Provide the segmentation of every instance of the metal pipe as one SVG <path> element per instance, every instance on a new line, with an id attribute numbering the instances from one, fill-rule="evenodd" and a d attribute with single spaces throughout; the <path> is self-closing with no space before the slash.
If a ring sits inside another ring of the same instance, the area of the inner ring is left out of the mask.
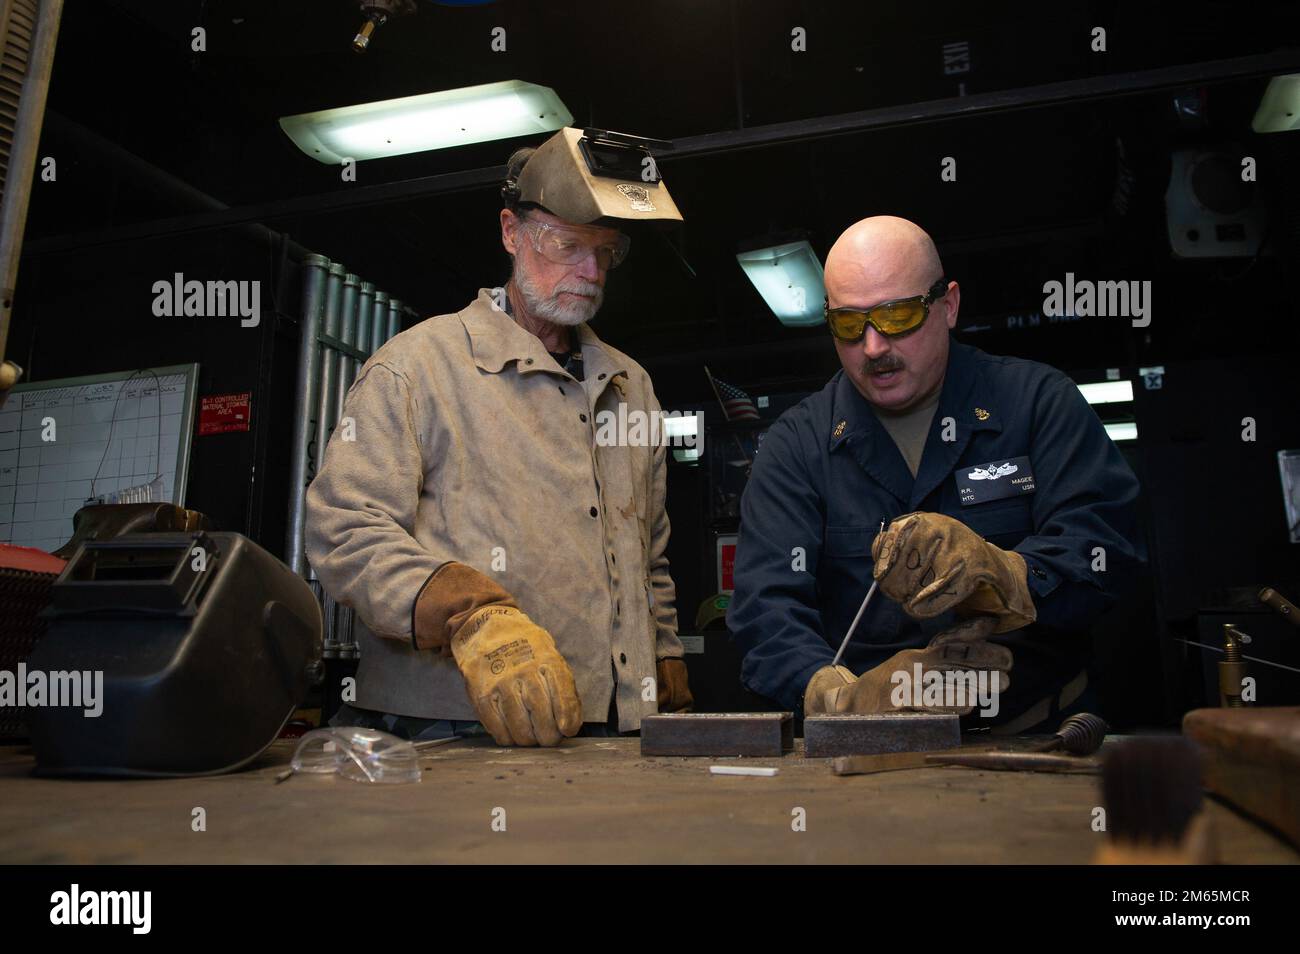
<path id="1" fill-rule="evenodd" d="M 381 291 L 376 291 L 374 299 L 373 313 L 370 331 L 369 352 L 372 356 L 384 343 L 388 325 L 389 293 Z"/>
<path id="2" fill-rule="evenodd" d="M 405 309 L 404 305 L 399 299 L 390 298 L 385 337 L 385 342 L 398 334 L 401 330 L 401 319 Z"/>
<path id="3" fill-rule="evenodd" d="M 339 659 L 359 659 L 359 645 L 355 638 L 355 613 L 354 608 L 340 605 L 339 610 L 337 634 L 339 645 Z M 350 672 L 355 675 L 355 668 Z"/>
<path id="4" fill-rule="evenodd" d="M 374 299 L 377 291 L 372 283 L 366 282 L 362 286 L 358 309 L 358 321 L 356 337 L 354 344 L 357 348 L 367 354 L 371 353 L 371 331 L 374 320 Z M 357 367 L 354 374 L 359 373 L 361 367 Z"/>
<path id="5" fill-rule="evenodd" d="M 352 357 L 327 349 L 327 377 L 329 361 L 335 361 L 334 381 L 322 389 L 322 404 L 329 401 L 328 426 L 320 429 L 322 447 L 327 446 L 329 433 L 342 420 L 346 394 L 354 373 Z M 350 629 L 349 608 L 338 603 L 321 587 L 322 611 L 326 620 L 326 639 L 324 645 L 324 658 L 338 660 L 346 655 Z M 337 337 L 346 344 L 355 344 L 360 278 L 348 272 L 344 278 L 338 313 L 338 319 L 334 326 Z M 326 685 L 333 686 L 342 677 L 335 664 Z M 323 465 L 323 450 L 320 461 Z"/>
<path id="6" fill-rule="evenodd" d="M 309 483 L 322 466 L 325 448 L 328 438 L 328 429 L 325 416 L 332 403 L 332 383 L 325 380 L 324 371 L 330 358 L 337 358 L 337 352 L 318 341 L 315 356 L 317 364 L 318 391 L 311 402 L 316 409 L 316 417 L 312 448 L 313 453 L 309 470 Z M 339 263 L 331 262 L 328 268 L 323 311 L 319 330 L 324 331 L 332 324 L 337 332 L 337 321 L 346 269 Z M 317 580 L 314 569 L 307 564 L 308 580 Z M 306 484 L 298 489 L 305 509 Z M 325 609 L 331 608 L 327 601 Z M 305 524 L 304 520 L 304 542 L 305 547 Z"/>
<path id="7" fill-rule="evenodd" d="M 289 491 L 289 516 L 285 548 L 286 561 L 294 572 L 306 577 L 307 563 L 304 550 L 305 530 L 305 490 L 308 483 L 310 450 L 314 432 L 314 422 L 310 419 L 319 391 L 318 335 L 324 306 L 328 259 L 319 255 L 310 255 L 302 262 L 303 280 L 303 295 L 298 358 L 298 381 L 293 420 L 293 442 Z"/>
<path id="8" fill-rule="evenodd" d="M 349 274 L 345 280 L 345 291 L 342 306 L 339 338 L 344 344 L 355 346 L 356 341 L 359 308 L 369 308 L 373 294 L 373 284 L 361 282 L 358 276 Z M 339 354 L 339 370 L 335 391 L 334 420 L 336 424 L 342 420 L 347 393 L 356 373 L 356 361 L 351 355 Z M 371 291 L 366 291 L 368 285 Z"/>
<path id="9" fill-rule="evenodd" d="M 322 464 L 330 428 L 330 413 L 332 409 L 338 353 L 317 338 L 313 355 L 316 367 L 317 392 L 312 402 L 316 409 L 314 432 L 312 465 L 309 469 L 312 480 Z M 325 282 L 324 303 L 318 330 L 331 337 L 337 337 L 341 300 L 346 270 L 342 265 L 332 262 L 328 265 Z M 307 576 L 321 606 L 324 625 L 323 655 L 337 654 L 336 622 L 337 605 L 318 578 L 314 568 L 308 562 L 305 567 Z M 299 498 L 299 505 L 305 511 L 306 484 L 295 487 Z M 299 549 L 305 552 L 305 521 L 304 517 L 304 536 Z"/>
<path id="10" fill-rule="evenodd" d="M 322 343 L 321 348 L 323 368 L 317 430 L 317 470 L 322 466 L 329 439 L 342 414 L 342 397 L 346 392 L 346 364 L 351 358 Z M 336 263 L 330 265 L 324 313 L 324 335 L 346 342 L 354 327 L 359 278 Z M 341 636 L 341 619 L 345 609 L 321 585 L 319 594 L 325 626 L 323 658 L 337 661 L 346 651 Z"/>
<path id="11" fill-rule="evenodd" d="M 323 465 L 326 447 L 336 419 L 334 414 L 340 354 L 332 348 L 322 344 L 318 350 L 321 366 L 321 383 L 317 409 L 317 420 L 313 477 Z M 329 268 L 323 319 L 323 333 L 334 338 L 339 337 L 344 297 L 349 294 L 348 277 L 345 267 L 337 263 L 332 263 Z M 355 281 L 349 291 L 355 296 Z"/>
<path id="12" fill-rule="evenodd" d="M 357 314 L 357 328 L 352 345 L 359 351 L 368 352 L 369 335 L 373 317 L 374 297 L 377 290 L 373 282 L 363 282 L 360 290 Z M 355 359 L 353 369 L 353 382 L 360 372 L 365 359 Z"/>

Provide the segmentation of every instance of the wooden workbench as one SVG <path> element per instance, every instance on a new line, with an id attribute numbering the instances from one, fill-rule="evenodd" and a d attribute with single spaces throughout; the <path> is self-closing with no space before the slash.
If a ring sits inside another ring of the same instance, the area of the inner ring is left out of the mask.
<path id="1" fill-rule="evenodd" d="M 33 759 L 26 748 L 0 748 L 0 863 L 465 863 L 469 862 L 618 863 L 1087 863 L 1103 835 L 1091 831 L 1092 810 L 1099 802 L 1097 777 L 936 768 L 843 778 L 832 775 L 828 760 L 806 760 L 797 752 L 778 759 L 641 758 L 637 739 L 575 739 L 556 749 L 500 749 L 487 740 L 454 743 L 422 752 L 423 779 L 416 785 L 368 785 L 332 776 L 296 776 L 279 785 L 273 781 L 292 753 L 292 742 L 277 742 L 246 772 L 196 779 L 125 781 L 49 779 L 32 776 Z M 1218 803 L 1210 803 L 1222 861 L 1239 863 L 1296 863 L 1300 856 L 1278 839 Z M 779 766 L 775 778 L 710 776 L 710 763 Z M 190 830 L 195 807 L 206 810 L 206 832 Z M 806 831 L 792 831 L 795 808 L 806 810 Z M 493 831 L 493 812 L 505 808 L 506 831 Z"/>

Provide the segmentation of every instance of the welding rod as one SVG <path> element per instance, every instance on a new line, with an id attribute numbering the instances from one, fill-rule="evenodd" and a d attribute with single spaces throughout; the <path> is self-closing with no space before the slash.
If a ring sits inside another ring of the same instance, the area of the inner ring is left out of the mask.
<path id="1" fill-rule="evenodd" d="M 773 767 L 735 766 L 727 766 L 711 765 L 710 773 L 716 775 L 747 776 L 771 777 L 778 774 L 778 769 Z"/>
<path id="2" fill-rule="evenodd" d="M 871 599 L 878 587 L 878 581 L 873 581 L 848 631 L 837 652 L 831 665 L 838 666 L 847 646 Z"/>
<path id="3" fill-rule="evenodd" d="M 831 665 L 838 666 L 847 646 L 867 607 L 878 587 L 878 579 L 873 581 L 836 654 Z M 880 526 L 880 533 L 884 530 L 885 523 L 882 519 Z"/>

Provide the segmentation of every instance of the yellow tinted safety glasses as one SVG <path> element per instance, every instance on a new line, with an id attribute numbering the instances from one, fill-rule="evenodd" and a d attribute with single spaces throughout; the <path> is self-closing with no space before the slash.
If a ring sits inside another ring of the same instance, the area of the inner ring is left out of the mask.
<path id="1" fill-rule="evenodd" d="M 948 279 L 940 277 L 930 288 L 926 294 L 884 302 L 865 310 L 851 307 L 829 308 L 826 302 L 825 317 L 832 333 L 838 340 L 850 343 L 861 340 L 869 323 L 882 335 L 893 338 L 902 337 L 918 329 L 928 317 L 930 304 L 947 294 Z"/>

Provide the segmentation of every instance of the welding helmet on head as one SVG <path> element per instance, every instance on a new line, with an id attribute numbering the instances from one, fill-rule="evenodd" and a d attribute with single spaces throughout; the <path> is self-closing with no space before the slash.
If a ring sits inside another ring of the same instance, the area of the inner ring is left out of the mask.
<path id="1" fill-rule="evenodd" d="M 534 151 L 515 177 L 508 178 L 501 192 L 508 208 L 537 207 L 576 225 L 598 224 L 619 228 L 627 221 L 682 221 L 682 217 L 660 176 L 649 147 L 668 148 L 669 143 L 603 130 L 564 127 Z"/>

